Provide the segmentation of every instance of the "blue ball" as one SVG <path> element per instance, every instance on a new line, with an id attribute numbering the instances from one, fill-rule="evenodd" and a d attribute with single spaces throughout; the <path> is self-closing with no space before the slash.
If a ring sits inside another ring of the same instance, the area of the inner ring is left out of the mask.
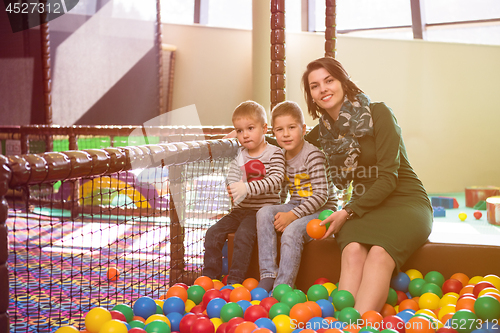
<path id="1" fill-rule="evenodd" d="M 182 316 L 185 312 L 185 305 L 184 301 L 180 298 L 176 296 L 171 296 L 164 300 L 163 307 L 163 311 L 165 315 L 168 315 L 169 313 L 176 312 L 181 314 Z"/>
<path id="2" fill-rule="evenodd" d="M 390 286 L 395 290 L 397 290 L 401 291 L 405 293 L 408 291 L 408 287 L 411 281 L 411 280 L 407 274 L 403 272 L 399 272 L 397 276 L 393 277 L 391 280 Z"/>
<path id="3" fill-rule="evenodd" d="M 212 298 L 207 305 L 206 309 L 208 317 L 211 318 L 216 318 L 214 317 L 220 318 L 220 312 L 223 306 L 228 303 L 223 299 L 221 298 Z"/>
<path id="4" fill-rule="evenodd" d="M 415 312 L 415 311 L 410 309 L 406 309 L 396 314 L 396 316 L 402 319 L 405 323 L 407 322 L 414 316 Z"/>
<path id="5" fill-rule="evenodd" d="M 324 320 L 324 318 L 320 317 L 313 317 L 307 322 L 305 327 L 316 331 L 320 329 L 324 329 L 331 328 L 328 322 L 329 321 Z"/>
<path id="6" fill-rule="evenodd" d="M 252 305 L 251 302 L 250 302 L 246 300 L 241 300 L 236 302 L 243 310 L 244 313 L 248 307 Z"/>
<path id="7" fill-rule="evenodd" d="M 263 299 L 270 296 L 269 295 L 269 294 L 264 288 L 259 287 L 252 289 L 251 292 L 250 291 L 252 300 L 257 300 L 261 301 Z"/>
<path id="8" fill-rule="evenodd" d="M 157 304 L 156 303 L 152 298 L 147 296 L 143 296 L 136 300 L 133 306 L 133 311 L 134 315 L 139 316 L 145 319 L 146 319 L 150 316 L 156 313 Z"/>
<path id="9" fill-rule="evenodd" d="M 221 287 L 220 290 L 221 291 L 225 289 L 235 290 L 233 289 L 235 289 L 234 286 L 230 285 L 228 285 Z"/>
<path id="10" fill-rule="evenodd" d="M 482 325 L 481 324 L 481 329 L 485 329 L 489 331 L 489 333 L 500 333 L 500 325 L 499 321 L 484 321 Z"/>
<path id="11" fill-rule="evenodd" d="M 333 305 L 332 302 L 329 301 L 324 299 L 319 299 L 321 300 L 317 300 L 316 302 L 320 307 L 322 311 L 322 316 L 323 318 L 328 317 L 334 317 L 335 310 Z"/>
<path id="12" fill-rule="evenodd" d="M 276 327 L 274 323 L 270 318 L 263 317 L 258 319 L 254 322 L 259 328 L 266 328 L 270 330 L 274 333 L 276 333 Z"/>
<path id="13" fill-rule="evenodd" d="M 174 331 L 179 331 L 179 324 L 183 317 L 183 315 L 177 312 L 172 312 L 168 314 L 165 316 L 169 319 L 171 326 L 171 331 L 176 332 Z"/>

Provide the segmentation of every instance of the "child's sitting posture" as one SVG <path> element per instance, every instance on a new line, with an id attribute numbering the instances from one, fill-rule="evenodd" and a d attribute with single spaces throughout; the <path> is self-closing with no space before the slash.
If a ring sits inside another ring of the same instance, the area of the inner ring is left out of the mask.
<path id="1" fill-rule="evenodd" d="M 242 147 L 236 159 L 230 164 L 229 173 L 227 179 L 228 191 L 233 203 L 232 211 L 208 229 L 205 238 L 205 250 L 203 275 L 216 279 L 220 279 L 222 268 L 222 249 L 229 233 L 235 233 L 232 264 L 228 275 L 227 284 L 243 283 L 250 262 L 252 251 L 256 238 L 256 214 L 259 209 L 265 206 L 278 204 L 280 200 L 280 191 L 284 176 L 285 161 L 283 152 L 278 147 L 268 144 L 264 138 L 267 131 L 267 118 L 264 108 L 256 102 L 248 101 L 240 104 L 233 112 L 232 121 L 235 128 L 237 138 Z"/>
<path id="2" fill-rule="evenodd" d="M 281 205 L 267 206 L 260 209 L 257 214 L 260 278 L 259 286 L 269 291 L 279 284 L 288 284 L 293 288 L 299 267 L 303 245 L 311 240 L 306 231 L 306 227 L 309 221 L 318 217 L 320 212 L 325 209 L 337 210 L 337 200 L 333 187 L 329 184 L 327 162 L 323 152 L 311 144 L 304 140 L 306 128 L 302 111 L 296 102 L 285 101 L 275 106 L 271 114 L 272 120 L 271 124 L 278 143 L 284 150 L 286 162 L 285 185 L 281 196 L 290 194 L 290 199 L 288 203 Z M 281 241 L 281 251 L 279 269 L 277 263 L 277 232 L 282 232 Z"/>

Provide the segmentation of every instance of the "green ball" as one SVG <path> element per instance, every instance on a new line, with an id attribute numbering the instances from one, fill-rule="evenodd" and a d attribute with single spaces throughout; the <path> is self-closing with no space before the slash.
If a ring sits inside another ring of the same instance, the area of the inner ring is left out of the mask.
<path id="1" fill-rule="evenodd" d="M 128 322 L 128 323 L 131 329 L 132 328 L 144 328 L 145 324 L 142 321 L 138 320 L 132 320 Z"/>
<path id="2" fill-rule="evenodd" d="M 422 286 L 421 291 L 421 295 L 425 294 L 426 293 L 433 293 L 439 297 L 440 298 L 444 297 L 441 289 L 437 284 L 431 283 L 426 283 Z"/>
<path id="3" fill-rule="evenodd" d="M 127 322 L 131 321 L 133 319 L 134 315 L 132 307 L 126 304 L 118 304 L 113 307 L 112 310 L 118 311 L 124 315 L 126 319 Z"/>
<path id="4" fill-rule="evenodd" d="M 360 314 L 357 310 L 352 307 L 344 307 L 340 312 L 338 320 L 343 322 L 349 325 L 350 324 L 355 324 L 358 320 L 362 319 Z"/>
<path id="5" fill-rule="evenodd" d="M 161 320 L 154 320 L 144 327 L 144 330 L 148 333 L 171 333 L 171 330 L 169 324 Z"/>
<path id="6" fill-rule="evenodd" d="M 274 288 L 272 295 L 276 300 L 280 301 L 282 296 L 288 292 L 291 291 L 293 291 L 293 288 L 286 284 L 280 284 Z"/>
<path id="7" fill-rule="evenodd" d="M 327 210 L 324 210 L 319 214 L 318 219 L 320 219 L 322 221 L 324 220 L 332 214 L 334 213 L 334 211 L 329 209 L 325 209 Z"/>
<path id="8" fill-rule="evenodd" d="M 299 297 L 299 303 L 303 303 L 307 301 L 307 297 L 305 293 L 302 290 L 298 289 L 294 289 L 294 291 Z"/>
<path id="9" fill-rule="evenodd" d="M 229 302 L 224 305 L 221 309 L 220 314 L 220 318 L 223 322 L 227 322 L 231 319 L 235 317 L 239 317 L 243 318 L 243 310 L 239 304 L 233 302 Z"/>
<path id="10" fill-rule="evenodd" d="M 379 333 L 380 331 L 374 327 L 369 325 L 364 327 L 363 327 L 357 332 L 361 333 L 365 333 L 363 332 L 370 333 Z"/>
<path id="11" fill-rule="evenodd" d="M 329 295 L 328 296 L 328 291 L 325 286 L 318 284 L 314 284 L 316 285 L 313 285 L 308 289 L 307 294 L 308 300 L 316 302 L 317 301 L 321 299 L 328 299 Z"/>
<path id="12" fill-rule="evenodd" d="M 160 305 L 156 304 L 156 314 L 164 314 L 162 307 Z"/>
<path id="13" fill-rule="evenodd" d="M 393 288 L 389 288 L 389 291 L 388 296 L 386 302 L 388 304 L 389 304 L 394 307 L 395 305 L 396 307 L 398 299 L 398 295 L 397 293 Z"/>
<path id="14" fill-rule="evenodd" d="M 379 332 L 382 333 L 398 333 L 398 331 L 394 329 L 390 328 L 387 328 Z"/>
<path id="15" fill-rule="evenodd" d="M 435 271 L 430 271 L 425 275 L 424 280 L 429 283 L 433 283 L 440 287 L 441 288 L 445 281 L 445 279 L 443 275 L 439 272 Z"/>
<path id="16" fill-rule="evenodd" d="M 476 314 L 469 310 L 462 309 L 457 311 L 450 320 L 450 327 L 454 329 L 459 333 L 469 333 L 478 328 L 480 328 L 481 325 Z"/>
<path id="17" fill-rule="evenodd" d="M 333 290 L 332 291 L 330 294 L 330 298 L 331 296 L 333 300 L 333 296 L 339 291 L 338 287 Z"/>
<path id="18" fill-rule="evenodd" d="M 284 303 L 283 303 L 279 302 L 281 303 L 276 303 L 270 308 L 269 313 L 269 318 L 272 319 L 278 315 L 283 314 L 288 316 L 290 312 L 291 308 L 291 307 Z"/>
<path id="19" fill-rule="evenodd" d="M 412 297 L 420 297 L 422 293 L 421 291 L 426 282 L 424 279 L 420 278 L 414 278 L 409 284 L 408 289 Z"/>
<path id="20" fill-rule="evenodd" d="M 340 291 L 336 292 L 332 298 L 334 306 L 337 311 L 342 311 L 344 308 L 353 307 L 355 302 L 353 295 L 348 291 L 346 290 L 338 290 Z"/>
<path id="21" fill-rule="evenodd" d="M 205 290 L 202 286 L 198 285 L 193 285 L 189 287 L 187 291 L 188 297 L 188 299 L 192 300 L 197 305 L 201 303 L 202 301 L 203 296 L 205 292 Z"/>
<path id="22" fill-rule="evenodd" d="M 290 309 L 296 304 L 300 302 L 300 296 L 293 290 L 288 292 L 281 297 L 280 303 L 282 303 L 288 305 Z"/>
<path id="23" fill-rule="evenodd" d="M 474 305 L 474 309 L 475 313 L 481 320 L 494 322 L 496 320 L 500 318 L 500 302 L 496 298 L 491 296 L 483 295 L 476 299 Z"/>

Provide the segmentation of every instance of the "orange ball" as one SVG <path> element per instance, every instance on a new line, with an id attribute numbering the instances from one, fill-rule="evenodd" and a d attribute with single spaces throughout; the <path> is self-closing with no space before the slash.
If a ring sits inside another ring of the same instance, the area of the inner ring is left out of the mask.
<path id="1" fill-rule="evenodd" d="M 476 299 L 472 297 L 464 296 L 457 301 L 456 307 L 456 311 L 462 310 L 465 309 L 474 312 L 474 306 Z"/>
<path id="2" fill-rule="evenodd" d="M 235 331 L 234 329 L 234 333 L 250 333 L 254 331 L 254 330 L 258 328 L 258 326 L 254 323 L 250 321 L 243 321 L 237 325 Z"/>
<path id="3" fill-rule="evenodd" d="M 133 316 L 132 320 L 137 320 L 142 322 L 145 323 L 145 319 L 143 317 L 139 316 Z"/>
<path id="4" fill-rule="evenodd" d="M 369 327 L 373 327 L 378 329 L 381 327 L 381 323 L 383 319 L 383 317 L 379 312 L 372 310 L 370 310 L 366 312 L 361 316 L 362 322 L 362 327 L 368 326 Z"/>
<path id="5" fill-rule="evenodd" d="M 473 293 L 474 285 L 470 284 L 469 284 L 465 286 L 461 289 L 461 290 L 459 294 L 461 296 L 466 293 L 474 294 Z"/>
<path id="6" fill-rule="evenodd" d="M 415 311 L 418 311 L 420 308 L 418 302 L 413 299 L 404 299 L 399 305 L 399 310 L 400 312 L 407 309 L 411 309 Z"/>
<path id="7" fill-rule="evenodd" d="M 205 290 L 206 291 L 214 288 L 214 283 L 212 280 L 212 279 L 207 276 L 199 276 L 194 282 L 195 285 L 198 285 L 204 288 Z"/>
<path id="8" fill-rule="evenodd" d="M 397 313 L 394 307 L 391 305 L 387 303 L 386 302 L 383 306 L 381 311 L 380 312 L 380 313 L 384 318 L 390 315 L 396 315 Z"/>
<path id="9" fill-rule="evenodd" d="M 180 298 L 184 301 L 182 302 L 186 302 L 188 298 L 188 294 L 186 289 L 184 287 L 180 286 L 175 286 L 170 287 L 167 291 L 165 298 L 167 298 L 175 296 Z"/>
<path id="10" fill-rule="evenodd" d="M 117 268 L 115 267 L 110 267 L 107 271 L 107 279 L 110 281 L 117 281 L 119 277 L 120 274 Z"/>
<path id="11" fill-rule="evenodd" d="M 413 316 L 407 323 L 405 326 L 406 330 L 406 333 L 435 333 L 437 328 L 435 323 L 431 322 L 429 319 L 422 316 Z"/>
<path id="12" fill-rule="evenodd" d="M 298 303 L 294 305 L 293 306 L 290 311 L 289 316 L 292 320 L 295 320 L 297 324 L 301 324 L 305 325 L 310 319 L 314 317 L 314 314 L 310 307 L 305 303 Z"/>
<path id="13" fill-rule="evenodd" d="M 344 333 L 343 331 L 337 328 L 330 328 L 332 329 L 328 329 L 323 332 L 324 333 Z"/>
<path id="14" fill-rule="evenodd" d="M 257 279 L 253 278 L 248 278 L 243 281 L 242 285 L 248 289 L 250 291 L 251 291 L 258 286 L 259 282 Z"/>
<path id="15" fill-rule="evenodd" d="M 307 301 L 303 303 L 305 304 L 310 308 L 313 313 L 313 316 L 316 317 L 322 317 L 322 312 L 321 308 L 316 302 L 312 301 Z"/>
<path id="16" fill-rule="evenodd" d="M 343 330 L 344 332 L 357 333 L 360 331 L 361 327 L 356 324 L 348 324 Z"/>
<path id="17" fill-rule="evenodd" d="M 220 290 L 223 286 L 224 288 L 224 284 L 221 281 L 217 280 L 213 280 L 214 284 L 214 289 Z"/>
<path id="18" fill-rule="evenodd" d="M 319 219 L 311 219 L 313 220 L 309 221 L 306 227 L 306 231 L 309 236 L 314 239 L 318 239 L 322 238 L 325 235 L 326 231 L 326 227 L 323 225 L 319 225 L 322 221 Z"/>
<path id="19" fill-rule="evenodd" d="M 470 279 L 469 278 L 466 274 L 462 273 L 455 273 L 449 278 L 451 279 L 455 279 L 461 282 L 463 287 L 465 287 L 468 283 Z"/>
<path id="20" fill-rule="evenodd" d="M 243 287 L 238 287 L 234 289 L 233 289 L 230 294 L 230 302 L 237 302 L 241 300 L 246 300 L 250 302 L 252 299 L 250 291 L 247 288 Z"/>

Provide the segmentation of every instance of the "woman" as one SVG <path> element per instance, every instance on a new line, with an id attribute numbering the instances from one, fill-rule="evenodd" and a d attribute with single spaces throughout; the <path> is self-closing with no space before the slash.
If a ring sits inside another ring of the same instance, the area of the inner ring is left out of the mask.
<path id="1" fill-rule="evenodd" d="M 392 112 L 384 103 L 371 103 L 368 97 L 350 79 L 342 65 L 334 58 L 321 58 L 309 63 L 302 77 L 302 81 L 309 112 L 314 119 L 319 117 L 319 124 L 307 136 L 308 141 L 321 146 L 330 164 L 335 184 L 339 189 L 346 189 L 352 180 L 352 196 L 342 209 L 330 215 L 322 224 L 331 223 L 324 238 L 334 233 L 342 253 L 339 289 L 348 290 L 355 298 L 355 308 L 362 314 L 369 310 L 380 311 L 387 299 L 391 278 L 415 250 L 425 243 L 431 231 L 433 217 L 431 205 L 425 190 L 409 163 L 400 129 Z"/>

